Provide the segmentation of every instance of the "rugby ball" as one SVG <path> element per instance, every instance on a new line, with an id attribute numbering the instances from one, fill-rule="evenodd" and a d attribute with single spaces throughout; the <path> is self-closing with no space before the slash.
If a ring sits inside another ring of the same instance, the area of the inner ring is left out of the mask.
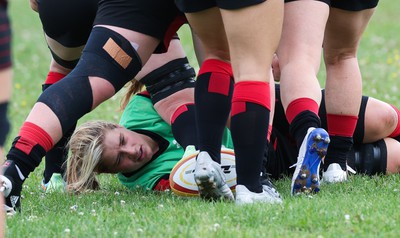
<path id="1" fill-rule="evenodd" d="M 176 195 L 188 197 L 198 196 L 198 189 L 197 185 L 194 180 L 194 173 L 196 162 L 196 157 L 199 152 L 194 150 L 192 153 L 186 153 L 183 157 L 174 167 L 170 175 L 169 180 L 171 189 Z M 227 185 L 234 191 L 236 184 L 236 180 L 235 157 L 233 149 L 223 148 L 221 151 L 221 168 L 225 175 Z"/>

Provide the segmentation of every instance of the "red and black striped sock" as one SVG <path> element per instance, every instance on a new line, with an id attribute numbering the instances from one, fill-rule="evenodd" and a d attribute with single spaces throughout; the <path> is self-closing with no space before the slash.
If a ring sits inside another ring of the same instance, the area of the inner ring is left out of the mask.
<path id="1" fill-rule="evenodd" d="M 174 137 L 179 144 L 185 149 L 189 145 L 197 145 L 197 135 L 195 119 L 195 108 L 194 104 L 184 104 L 179 107 L 174 113 L 171 119 L 171 126 Z"/>
<path id="2" fill-rule="evenodd" d="M 257 192 L 262 192 L 262 188 L 260 180 L 260 175 L 262 168 L 264 154 L 266 150 L 269 124 L 270 106 L 269 83 L 254 81 L 238 82 L 235 85 L 232 101 L 231 132 L 235 150 L 236 162 L 237 184 L 245 185 L 250 191 Z"/>
<path id="3" fill-rule="evenodd" d="M 286 117 L 290 125 L 290 132 L 296 141 L 297 146 L 300 147 L 304 138 L 307 133 L 307 130 L 311 127 L 319 128 L 321 125 L 320 119 L 318 115 L 318 104 L 313 100 L 309 98 L 300 98 L 292 101 L 288 106 L 286 112 Z"/>
<path id="4" fill-rule="evenodd" d="M 30 122 L 25 122 L 21 128 L 18 136 L 13 141 L 11 149 L 7 155 L 7 159 L 13 161 L 18 167 L 20 171 L 25 178 L 29 176 L 29 174 L 35 170 L 35 169 L 40 163 L 44 155 L 52 148 L 54 143 L 52 139 L 48 133 L 38 126 Z"/>
<path id="5" fill-rule="evenodd" d="M 223 132 L 225 128 L 231 107 L 231 103 L 233 88 L 233 76 L 231 66 L 230 64 L 216 59 L 209 60 L 206 60 L 201 67 L 196 83 L 195 90 L 196 120 L 198 139 L 198 149 L 202 151 L 207 151 L 215 162 L 220 162 L 220 154 Z"/>
<path id="6" fill-rule="evenodd" d="M 329 132 L 330 140 L 329 148 L 325 157 L 323 166 L 325 171 L 331 163 L 338 163 L 344 171 L 346 170 L 347 158 L 353 146 L 353 135 L 357 124 L 358 116 L 345 115 L 327 114 L 328 134 Z"/>
<path id="7" fill-rule="evenodd" d="M 42 92 L 50 86 L 54 84 L 59 81 L 67 75 L 56 72 L 49 71 L 49 72 L 45 81 L 42 86 Z"/>

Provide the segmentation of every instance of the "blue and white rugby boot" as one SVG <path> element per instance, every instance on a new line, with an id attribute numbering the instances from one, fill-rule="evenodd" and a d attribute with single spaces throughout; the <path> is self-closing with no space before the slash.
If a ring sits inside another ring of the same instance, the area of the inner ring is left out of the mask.
<path id="1" fill-rule="evenodd" d="M 220 164 L 212 160 L 212 159 L 208 153 L 202 150 L 197 156 L 197 160 L 194 173 L 194 178 L 199 190 L 200 197 L 204 199 L 213 201 L 221 199 L 232 200 L 233 202 L 234 198 L 233 193 L 225 181 L 225 176 L 221 168 Z"/>
<path id="2" fill-rule="evenodd" d="M 290 167 L 296 166 L 296 168 L 292 178 L 291 191 L 292 195 L 304 193 L 316 193 L 320 190 L 319 187 L 320 183 L 319 178 L 319 169 L 321 160 L 325 157 L 330 140 L 328 133 L 324 129 L 320 128 L 314 128 L 309 128 L 300 148 L 297 160 L 297 163 Z"/>

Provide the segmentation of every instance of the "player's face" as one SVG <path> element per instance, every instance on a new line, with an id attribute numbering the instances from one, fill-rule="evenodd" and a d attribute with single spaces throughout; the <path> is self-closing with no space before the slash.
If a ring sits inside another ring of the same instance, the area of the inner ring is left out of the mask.
<path id="1" fill-rule="evenodd" d="M 115 173 L 120 172 L 124 173 L 136 171 L 148 162 L 149 162 L 158 149 L 158 144 L 149 137 L 129 130 L 123 127 L 118 127 L 106 132 L 103 144 L 104 147 L 102 159 L 102 166 L 106 171 L 104 172 Z"/>

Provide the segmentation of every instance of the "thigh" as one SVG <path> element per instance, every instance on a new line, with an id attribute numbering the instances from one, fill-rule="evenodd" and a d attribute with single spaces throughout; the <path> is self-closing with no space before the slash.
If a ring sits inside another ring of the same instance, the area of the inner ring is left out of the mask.
<path id="1" fill-rule="evenodd" d="M 374 98 L 369 98 L 365 111 L 365 130 L 363 143 L 368 143 L 387 137 L 394 131 L 398 123 L 397 118 L 397 114 L 394 108 L 388 104 L 384 102 Z"/>
<path id="2" fill-rule="evenodd" d="M 294 1 L 285 4 L 285 11 L 282 35 L 278 51 L 279 62 L 281 67 L 285 65 L 289 62 L 294 62 L 298 61 L 303 63 L 312 64 L 317 72 L 320 62 L 322 45 L 326 22 L 329 15 L 329 5 L 319 1 Z"/>
<path id="3" fill-rule="evenodd" d="M 324 51 L 326 56 L 335 57 L 335 55 L 346 53 L 350 54 L 355 55 L 362 35 L 366 28 L 370 19 L 374 12 L 375 8 L 368 9 L 360 11 L 351 11 L 343 10 L 336 8 L 331 8 L 330 14 L 327 22 L 324 41 Z"/>
<path id="4" fill-rule="evenodd" d="M 223 21 L 229 44 L 232 64 L 234 71 L 235 82 L 251 80 L 255 80 L 269 82 L 271 77 L 269 70 L 272 64 L 272 59 L 273 55 L 276 51 L 281 34 L 283 17 L 283 2 L 280 0 L 268 0 L 260 3 L 234 10 L 226 9 L 221 10 Z"/>
<path id="5" fill-rule="evenodd" d="M 176 7 L 173 0 L 100 0 L 94 26 L 102 26 L 110 29 L 118 33 L 130 42 L 136 51 L 144 65 L 153 53 L 165 53 L 172 38 L 181 25 L 185 23 L 185 19 L 183 14 Z"/>
<path id="6" fill-rule="evenodd" d="M 191 13 L 186 13 L 186 16 L 191 26 L 191 28 L 194 33 L 200 41 L 203 48 L 204 59 L 215 58 L 228 61 L 230 60 L 228 41 L 227 40 L 219 8 L 215 7 L 203 11 Z"/>
<path id="7" fill-rule="evenodd" d="M 164 121 L 171 125 L 171 120 L 173 115 L 181 105 L 192 104 L 194 103 L 194 88 L 185 88 L 161 100 L 154 105 L 154 107 L 160 116 L 161 117 L 162 117 Z"/>
<path id="8" fill-rule="evenodd" d="M 89 0 L 85 1 L 77 0 L 38 0 L 38 11 L 42 24 L 45 35 L 46 42 L 55 61 L 66 70 L 74 69 L 81 55 L 81 53 L 86 43 L 92 28 L 97 9 L 98 0 Z"/>
<path id="9" fill-rule="evenodd" d="M 38 11 L 45 34 L 50 38 L 64 46 L 73 48 L 85 45 L 90 33 L 96 15 L 98 0 L 38 0 Z"/>
<path id="10" fill-rule="evenodd" d="M 174 0 L 116 0 L 100 0 L 98 10 L 94 24 L 95 25 L 107 25 L 125 29 L 149 36 L 166 43 L 157 49 L 158 52 L 165 52 L 171 38 L 174 34 L 184 22 L 183 14 L 179 11 L 174 3 Z M 169 37 L 169 40 L 164 38 Z"/>

